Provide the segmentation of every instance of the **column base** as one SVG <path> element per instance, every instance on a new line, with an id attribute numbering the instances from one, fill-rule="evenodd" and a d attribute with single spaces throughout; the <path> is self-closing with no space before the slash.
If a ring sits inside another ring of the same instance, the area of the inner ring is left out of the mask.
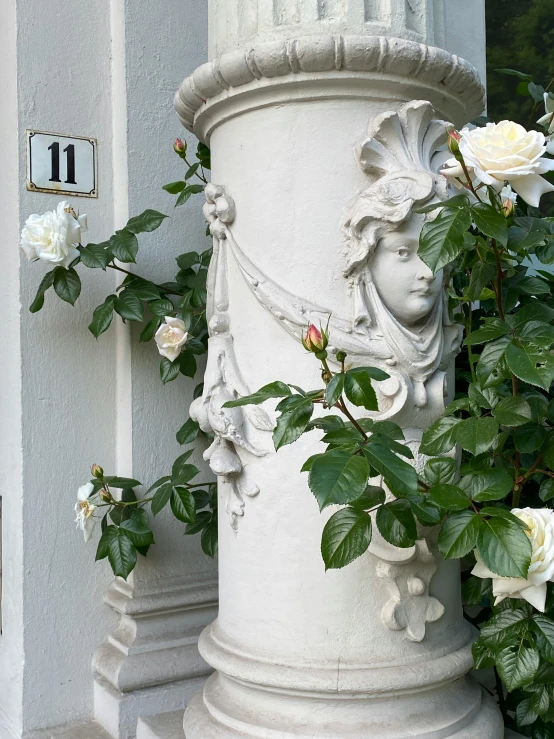
<path id="1" fill-rule="evenodd" d="M 504 726 L 498 709 L 493 700 L 468 680 L 468 695 L 477 691 L 477 705 L 464 702 L 466 686 L 456 686 L 461 689 L 459 710 L 451 717 L 437 719 L 438 707 L 444 699 L 440 690 L 409 695 L 401 695 L 383 701 L 366 696 L 338 695 L 332 696 L 294 695 L 284 690 L 282 694 L 270 694 L 262 690 L 249 691 L 252 699 L 247 709 L 244 703 L 238 712 L 239 702 L 234 705 L 229 700 L 233 693 L 233 682 L 216 674 L 209 679 L 202 693 L 194 698 L 185 712 L 184 729 L 186 739 L 504 739 Z"/>

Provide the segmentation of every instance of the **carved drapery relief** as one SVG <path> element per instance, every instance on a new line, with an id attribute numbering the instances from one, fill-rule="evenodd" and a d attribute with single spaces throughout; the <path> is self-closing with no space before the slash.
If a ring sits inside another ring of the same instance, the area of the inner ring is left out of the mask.
<path id="1" fill-rule="evenodd" d="M 224 488 L 226 497 L 226 507 L 231 525 L 236 529 L 239 517 L 244 516 L 245 498 L 254 497 L 261 491 L 255 481 L 250 480 L 246 470 L 248 458 L 264 456 L 271 450 L 271 432 L 275 423 L 265 411 L 257 406 L 249 406 L 234 408 L 223 408 L 226 402 L 250 394 L 242 378 L 235 357 L 228 313 L 229 303 L 227 276 L 227 250 L 226 239 L 227 227 L 234 220 L 235 210 L 234 201 L 224 193 L 223 188 L 208 184 L 204 209 L 214 240 L 214 252 L 211 263 L 208 281 L 208 301 L 207 308 L 209 336 L 208 358 L 204 381 L 203 395 L 191 403 L 190 416 L 199 423 L 200 428 L 214 437 L 214 441 L 203 455 Z"/>
<path id="2" fill-rule="evenodd" d="M 460 330 L 449 317 L 443 271 L 434 276 L 418 256 L 419 235 L 426 217 L 415 212 L 421 206 L 448 198 L 447 183 L 438 171 L 444 157 L 440 150 L 449 124 L 435 119 L 431 104 L 415 100 L 396 111 L 381 114 L 371 121 L 367 136 L 355 150 L 358 162 L 369 182 L 345 208 L 342 220 L 345 301 L 350 296 L 351 316 L 339 315 L 289 292 L 254 265 L 234 239 L 231 229 L 236 206 L 221 186 L 207 186 L 205 212 L 215 242 L 208 287 L 209 355 L 203 396 L 192 403 L 191 416 L 216 439 L 204 456 L 227 489 L 227 508 L 233 527 L 244 512 L 245 498 L 259 493 L 257 483 L 248 479 L 247 457 L 270 453 L 273 420 L 261 407 L 222 408 L 225 401 L 249 394 L 235 361 L 228 309 L 227 259 L 231 253 L 240 271 L 258 301 L 298 342 L 309 323 L 329 324 L 330 339 L 335 348 L 346 351 L 352 364 L 380 366 L 390 374 L 390 379 L 375 384 L 380 403 L 378 418 L 393 418 L 401 412 L 414 419 L 419 409 L 431 406 L 438 416 L 444 407 L 444 374 L 459 349 Z M 428 591 L 437 563 L 424 538 L 409 550 L 398 550 L 376 536 L 370 551 L 380 559 L 377 572 L 385 581 L 391 595 L 382 612 L 382 621 L 389 629 L 403 631 L 409 640 L 422 641 L 427 623 L 439 620 L 445 609 Z M 415 443 L 410 443 L 418 468 L 426 462 L 418 452 L 416 428 Z"/>

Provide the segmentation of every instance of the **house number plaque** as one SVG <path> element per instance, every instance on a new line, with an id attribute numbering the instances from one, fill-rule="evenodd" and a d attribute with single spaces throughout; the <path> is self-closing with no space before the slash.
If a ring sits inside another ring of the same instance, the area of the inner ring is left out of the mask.
<path id="1" fill-rule="evenodd" d="M 97 140 L 89 137 L 77 137 L 31 130 L 27 130 L 27 191 L 63 194 L 86 197 L 98 197 L 97 178 Z"/>

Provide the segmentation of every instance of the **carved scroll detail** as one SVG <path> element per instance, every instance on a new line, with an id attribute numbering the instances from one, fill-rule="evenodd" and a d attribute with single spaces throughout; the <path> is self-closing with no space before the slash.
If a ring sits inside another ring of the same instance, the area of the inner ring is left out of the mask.
<path id="1" fill-rule="evenodd" d="M 236 362 L 228 312 L 229 304 L 226 244 L 227 227 L 235 218 L 235 208 L 233 200 L 225 194 L 223 188 L 210 185 L 206 188 L 206 204 L 204 209 L 214 240 L 214 252 L 209 270 L 207 311 L 209 335 L 208 357 L 203 394 L 192 403 L 189 415 L 199 423 L 201 429 L 215 437 L 213 442 L 203 455 L 213 472 L 217 475 L 226 495 L 226 508 L 232 528 L 237 528 L 239 517 L 244 516 L 245 498 L 254 497 L 260 492 L 258 485 L 248 477 L 247 468 L 248 457 L 262 457 L 270 451 L 268 437 L 274 426 L 274 422 L 264 410 L 256 406 L 225 408 L 224 403 L 249 394 Z"/>

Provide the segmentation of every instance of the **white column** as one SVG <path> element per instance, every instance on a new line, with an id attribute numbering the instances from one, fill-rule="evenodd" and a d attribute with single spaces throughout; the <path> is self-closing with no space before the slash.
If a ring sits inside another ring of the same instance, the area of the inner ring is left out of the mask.
<path id="1" fill-rule="evenodd" d="M 318 384 L 318 365 L 302 348 L 299 340 L 309 321 L 330 321 L 331 345 L 347 350 L 354 363 L 385 367 L 392 378 L 379 386 L 380 416 L 402 425 L 419 467 L 426 461 L 417 453 L 422 431 L 442 412 L 449 389 L 447 372 L 457 347 L 457 333 L 442 310 L 441 283 L 420 318 L 426 322 L 426 369 L 416 369 L 412 361 L 423 335 L 409 332 L 417 306 L 393 269 L 384 273 L 383 258 L 400 231 L 407 249 L 415 249 L 423 219 L 412 211 L 418 204 L 446 196 L 445 181 L 436 175 L 436 149 L 445 138 L 445 120 L 459 125 L 483 111 L 483 88 L 473 67 L 447 51 L 420 43 L 441 44 L 442 4 L 429 1 L 321 3 L 270 0 L 246 3 L 220 1 L 212 4 L 211 47 L 219 55 L 183 82 L 175 99 L 182 122 L 212 147 L 214 184 L 208 191 L 206 209 L 217 247 L 211 269 L 210 348 L 204 396 L 190 409 L 204 429 L 216 432 L 209 463 L 220 476 L 220 616 L 201 636 L 200 653 L 217 671 L 184 714 L 186 739 L 298 738 L 369 739 L 501 739 L 505 733 L 499 711 L 467 674 L 472 665 L 472 632 L 461 612 L 458 563 L 442 561 L 431 532 L 411 550 L 395 550 L 375 535 L 370 551 L 343 570 L 326 572 L 318 550 L 324 521 L 300 467 L 308 456 L 322 449 L 317 431 L 274 454 L 271 441 L 272 409 L 221 411 L 222 403 L 278 379 L 311 389 Z M 424 263 L 414 261 L 413 284 L 435 284 Z M 249 13 L 249 34 L 240 35 L 246 7 Z M 466 18 L 467 32 L 482 30 L 474 18 Z M 330 11 L 325 18 L 314 16 L 314 8 Z"/>

